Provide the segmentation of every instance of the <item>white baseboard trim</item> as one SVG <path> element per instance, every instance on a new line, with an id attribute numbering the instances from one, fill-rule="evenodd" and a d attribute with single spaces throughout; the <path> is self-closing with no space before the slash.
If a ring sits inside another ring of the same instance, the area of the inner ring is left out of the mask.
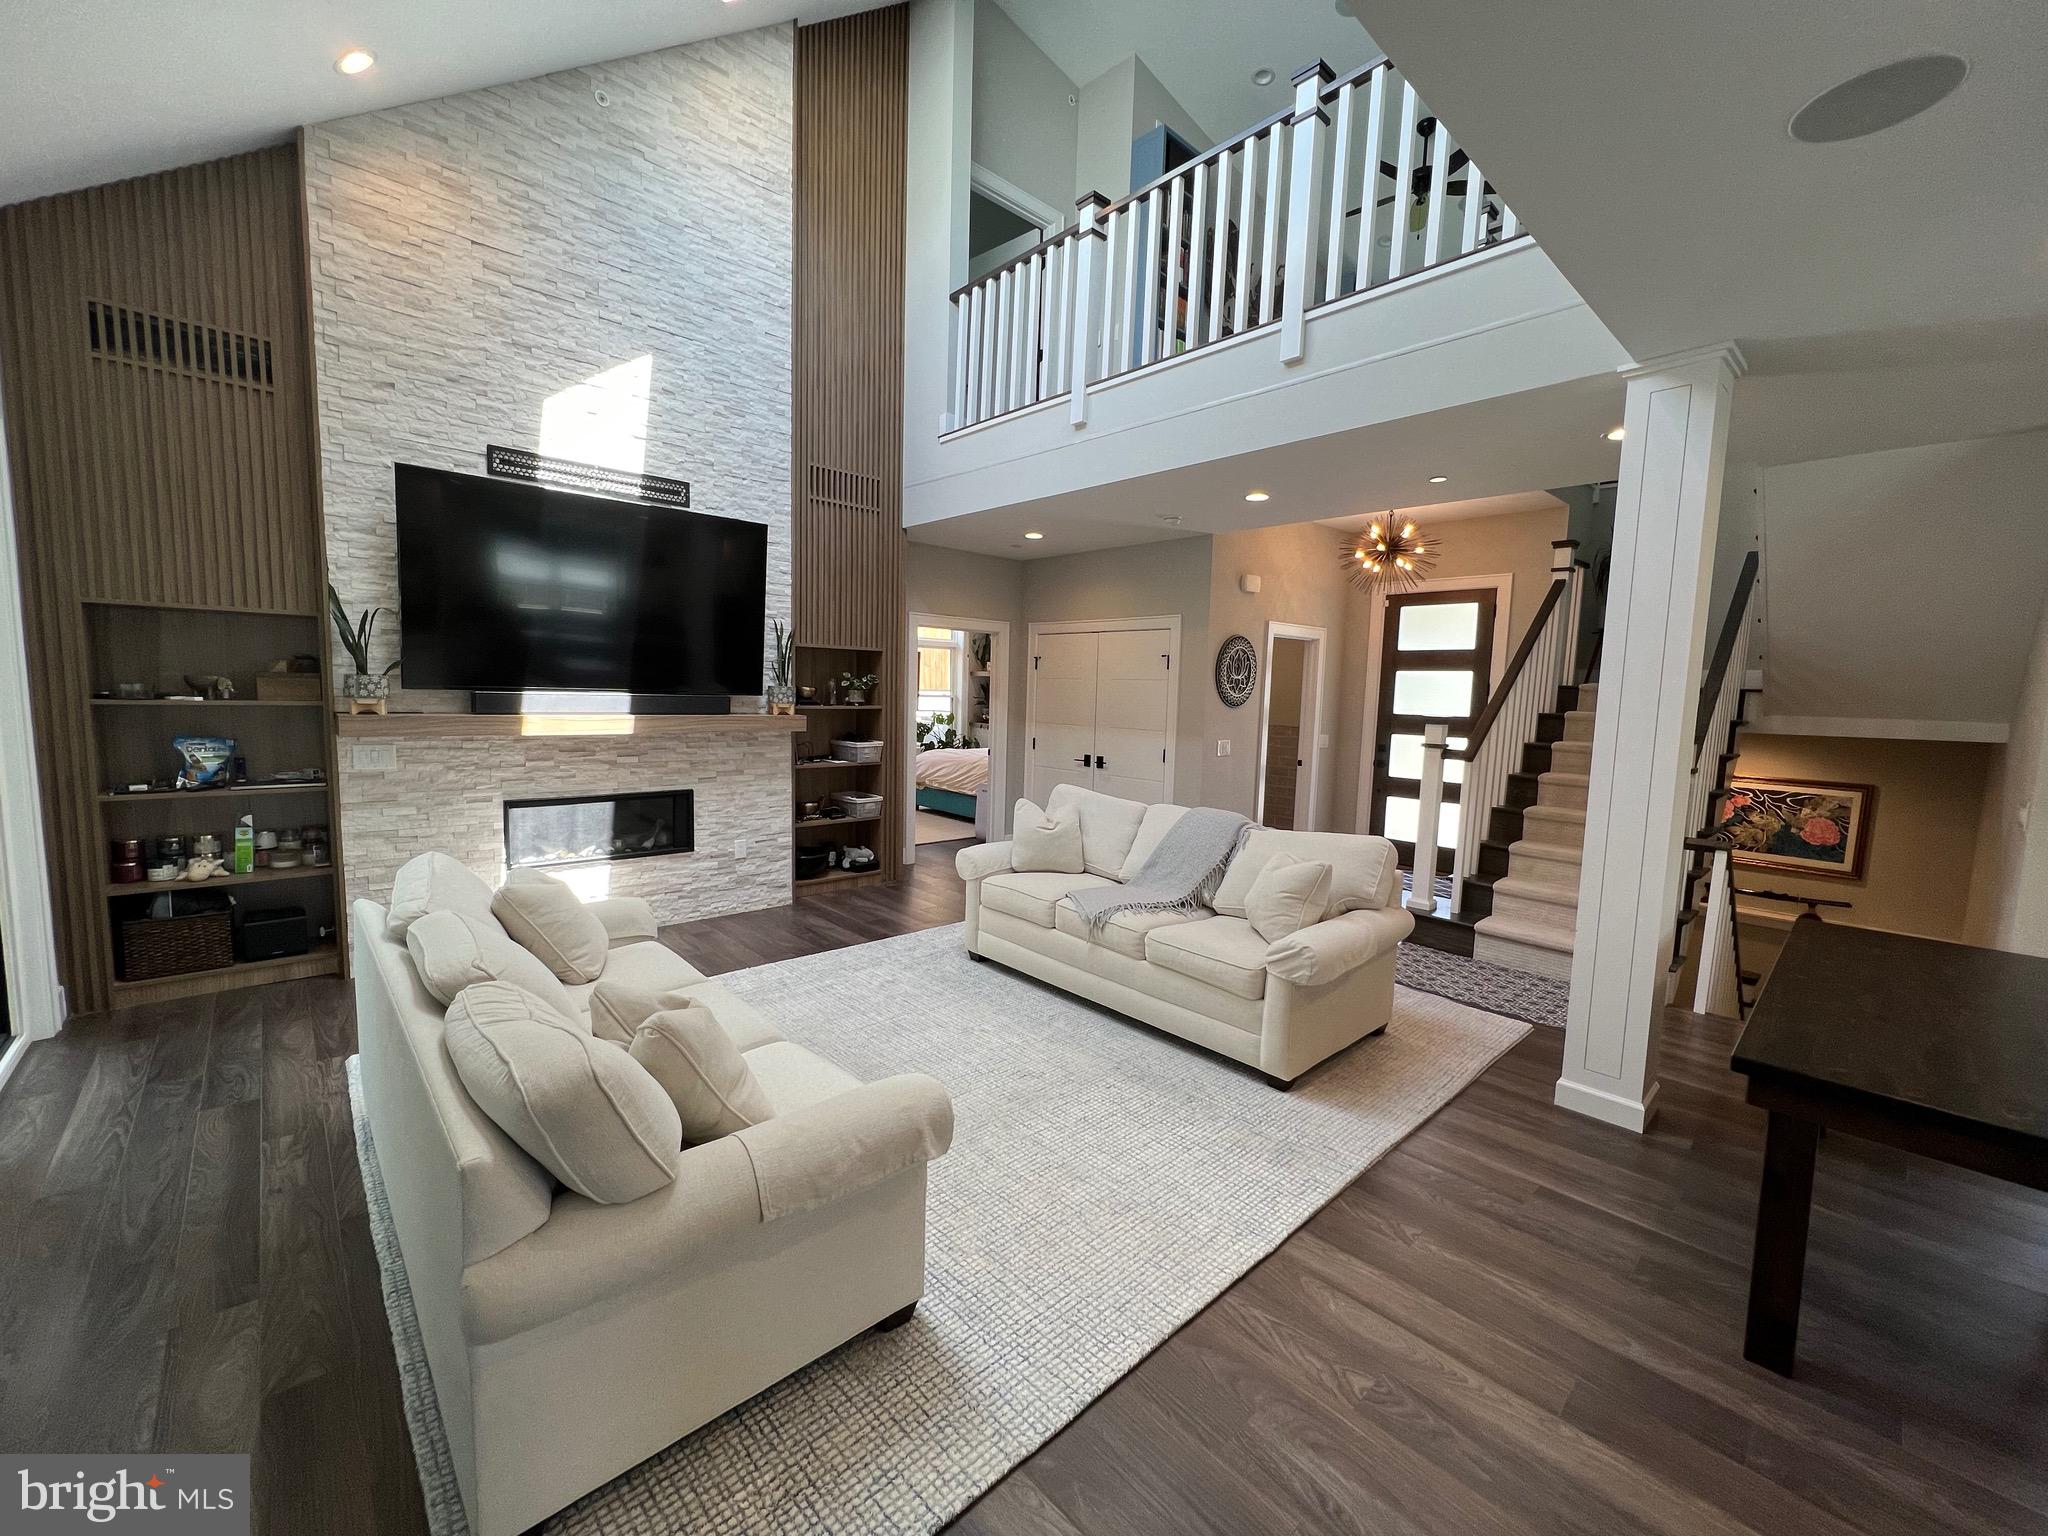
<path id="1" fill-rule="evenodd" d="M 1643 1133 L 1654 1119 L 1660 1084 L 1652 1083 L 1642 1102 L 1560 1077 L 1555 1087 L 1554 1102 L 1557 1106 L 1638 1134 Z"/>
<path id="2" fill-rule="evenodd" d="M 0 1048 L 0 1088 L 4 1088 L 7 1081 L 18 1068 L 25 1055 L 30 1041 L 21 1035 L 9 1037 L 5 1046 Z"/>

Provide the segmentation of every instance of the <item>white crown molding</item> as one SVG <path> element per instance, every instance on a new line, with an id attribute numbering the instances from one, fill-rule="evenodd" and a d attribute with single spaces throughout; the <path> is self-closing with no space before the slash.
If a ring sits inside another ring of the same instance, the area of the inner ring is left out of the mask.
<path id="1" fill-rule="evenodd" d="M 1766 714 L 1742 727 L 1747 732 L 1780 735 L 2002 744 L 2010 739 L 2010 727 L 2006 723 L 1961 721 L 1805 716 Z"/>

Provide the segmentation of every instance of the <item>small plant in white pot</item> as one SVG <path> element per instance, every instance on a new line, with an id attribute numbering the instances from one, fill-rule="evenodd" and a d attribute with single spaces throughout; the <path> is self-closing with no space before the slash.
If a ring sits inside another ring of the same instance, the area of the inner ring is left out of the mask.
<path id="1" fill-rule="evenodd" d="M 796 692 L 793 682 L 793 668 L 796 643 L 788 627 L 780 619 L 773 622 L 774 640 L 774 657 L 767 697 L 770 714 L 791 715 L 796 712 Z"/>
<path id="2" fill-rule="evenodd" d="M 395 659 L 380 672 L 372 673 L 369 658 L 369 645 L 377 618 L 387 610 L 381 607 L 365 610 L 352 621 L 330 582 L 328 589 L 330 611 L 340 641 L 350 660 L 352 669 L 346 677 L 344 685 L 352 713 L 384 713 L 389 693 L 389 676 L 401 664 Z"/>
<path id="3" fill-rule="evenodd" d="M 852 705 L 866 705 L 879 681 L 875 674 L 854 674 L 849 671 L 841 674 L 839 681 L 844 703 Z"/>

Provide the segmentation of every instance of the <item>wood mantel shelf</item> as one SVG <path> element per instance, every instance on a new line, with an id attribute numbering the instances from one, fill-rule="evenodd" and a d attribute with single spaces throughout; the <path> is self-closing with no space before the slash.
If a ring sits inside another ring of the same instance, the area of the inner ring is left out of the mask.
<path id="1" fill-rule="evenodd" d="M 448 712 L 341 715 L 336 716 L 337 733 L 344 738 L 422 739 L 458 739 L 540 737 L 644 736 L 739 732 L 768 736 L 800 734 L 806 727 L 803 715 L 728 714 L 636 715 L 610 714 L 493 715 Z"/>

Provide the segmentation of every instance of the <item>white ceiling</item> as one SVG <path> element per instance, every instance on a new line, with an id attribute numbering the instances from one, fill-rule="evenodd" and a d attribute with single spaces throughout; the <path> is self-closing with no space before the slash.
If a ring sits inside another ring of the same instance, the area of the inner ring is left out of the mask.
<path id="1" fill-rule="evenodd" d="M 870 8 L 879 0 L 421 0 L 101 0 L 92 4 L 20 0 L 0 8 L 0 55 L 7 81 L 0 93 L 0 204 L 182 165 L 278 142 L 300 125 L 534 76 L 793 19 L 818 21 Z M 354 45 L 374 51 L 376 68 L 352 79 L 336 73 L 333 60 Z"/>
<path id="2" fill-rule="evenodd" d="M 2005 322 L 2048 313 L 2048 110 L 2048 6 L 2031 3 L 1931 4 L 1926 0 L 1858 0 L 1853 6 L 1734 0 L 1705 4 L 1615 4 L 1613 0 L 1467 0 L 1358 0 L 1366 24 L 1486 171 L 1563 272 L 1633 356 L 1645 359 L 1696 345 Z M 1932 50 L 1961 53 L 1971 70 L 1958 92 L 1920 117 L 1861 140 L 1828 145 L 1798 144 L 1787 134 L 1789 116 L 1814 95 L 1876 65 Z"/>
<path id="3" fill-rule="evenodd" d="M 1513 493 L 1399 507 L 1427 526 L 1468 519 L 1564 509 L 1566 503 L 1546 491 L 1525 491 Z M 1377 515 L 1377 511 L 1363 511 L 1340 517 L 1320 519 L 1321 524 L 1341 531 L 1354 532 L 1363 528 Z"/>
<path id="4" fill-rule="evenodd" d="M 1564 486 L 1611 479 L 1618 473 L 1620 447 L 1601 435 L 1619 416 L 1623 385 L 1604 376 L 1488 400 L 1457 408 L 943 521 L 920 524 L 907 531 L 912 541 L 1017 559 L 1049 557 L 1245 528 L 1313 521 L 1337 523 L 1389 508 L 1430 508 L 1432 516 L 1477 516 L 1557 503 L 1531 486 Z M 1252 487 L 1269 492 L 1268 502 L 1247 504 L 1242 497 Z M 1043 541 L 1025 542 L 1027 529 L 1046 533 Z M 1442 487 L 1427 482 L 1434 473 L 1450 477 Z"/>
<path id="5" fill-rule="evenodd" d="M 1351 0 L 1052 0 L 996 0 L 1001 7 L 1074 83 L 1085 84 L 1126 57 L 1136 55 L 1209 134 L 1226 139 L 1292 103 L 1291 75 L 1320 57 L 1339 74 L 1367 62 L 1380 52 L 1351 11 Z M 1261 66 L 1274 71 L 1274 83 L 1260 88 L 1250 77 Z"/>
<path id="6" fill-rule="evenodd" d="M 2048 584 L 2048 541 L 2040 532 L 2048 467 L 2048 431 L 1778 466 L 1766 472 L 1764 592 L 1767 606 L 1766 711 L 1773 716 L 2001 724 L 2010 721 Z"/>

